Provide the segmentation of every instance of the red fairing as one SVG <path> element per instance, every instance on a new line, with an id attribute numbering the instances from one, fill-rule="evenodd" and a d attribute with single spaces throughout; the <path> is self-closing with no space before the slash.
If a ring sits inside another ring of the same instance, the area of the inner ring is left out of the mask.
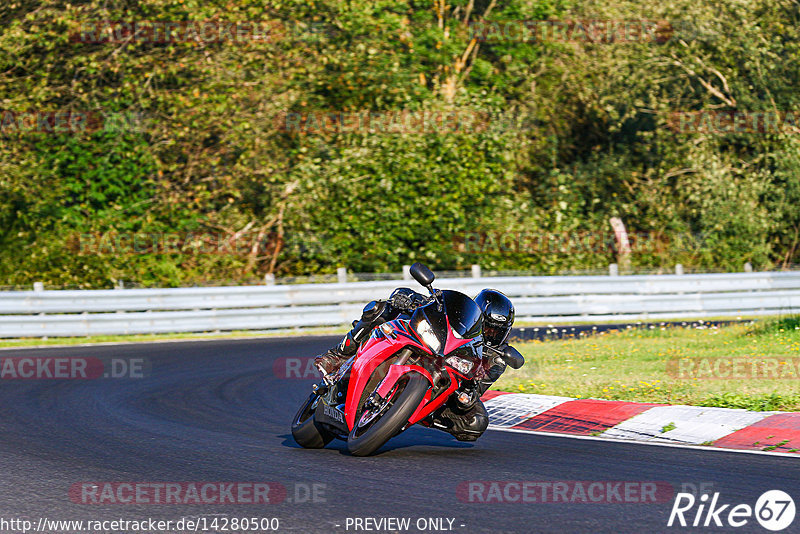
<path id="1" fill-rule="evenodd" d="M 349 429 L 354 427 L 357 408 L 364 389 L 376 368 L 388 358 L 394 355 L 406 346 L 412 346 L 428 354 L 434 354 L 410 330 L 406 321 L 396 320 L 385 324 L 392 327 L 392 331 L 387 334 L 380 328 L 376 329 L 359 351 L 351 370 L 350 379 L 345 406 L 345 419 Z M 449 387 L 431 402 L 430 390 L 420 405 L 410 419 L 410 423 L 413 424 L 423 419 L 444 404 L 448 397 L 459 387 L 461 379 L 467 378 L 448 367 L 446 370 L 451 381 Z M 433 379 L 427 370 L 417 365 L 392 365 L 387 374 L 377 388 L 377 393 L 385 398 L 402 375 L 411 372 L 418 372 L 427 378 L 433 385 Z M 448 319 L 447 337 L 444 353 L 448 354 L 473 340 L 458 338 L 454 335 Z"/>
<path id="2" fill-rule="evenodd" d="M 376 390 L 377 394 L 384 398 L 388 396 L 394 386 L 400 378 L 401 376 L 410 372 L 417 372 L 426 377 L 431 384 L 433 384 L 433 379 L 428 371 L 422 367 L 417 365 L 395 365 L 390 365 L 390 368 L 387 374 L 381 382 Z"/>
<path id="3" fill-rule="evenodd" d="M 460 385 L 460 381 L 453 370 L 447 367 L 447 371 L 450 377 L 450 384 L 447 390 L 443 392 L 432 402 L 430 402 L 430 389 L 425 398 L 425 402 L 420 405 L 409 420 L 410 424 L 415 424 L 429 415 L 434 411 L 444 404 L 449 397 Z"/>
<path id="4" fill-rule="evenodd" d="M 446 355 L 450 354 L 454 350 L 472 341 L 472 338 L 466 339 L 457 338 L 453 333 L 453 329 L 452 329 L 448 317 L 447 320 L 447 341 L 446 339 L 444 354 Z"/>
<path id="5" fill-rule="evenodd" d="M 411 346 L 430 354 L 430 350 L 418 341 L 414 335 L 410 334 L 405 323 L 397 320 L 385 324 L 392 326 L 394 331 L 390 335 L 386 335 L 378 328 L 360 349 L 351 369 L 350 379 L 345 406 L 345 419 L 349 429 L 354 427 L 357 408 L 363 391 L 375 369 L 388 358 L 394 355 L 404 347 Z"/>

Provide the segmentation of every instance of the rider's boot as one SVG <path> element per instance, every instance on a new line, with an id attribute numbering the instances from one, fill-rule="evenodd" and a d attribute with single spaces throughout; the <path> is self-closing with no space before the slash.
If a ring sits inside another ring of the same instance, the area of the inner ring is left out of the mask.
<path id="1" fill-rule="evenodd" d="M 449 433 L 460 441 L 475 441 L 484 433 L 488 426 L 489 422 L 488 412 L 483 404 L 479 399 L 478 388 L 476 387 L 464 391 L 448 400 L 446 404 L 425 420 L 423 424 Z"/>
<path id="2" fill-rule="evenodd" d="M 438 429 L 453 435 L 459 441 L 475 441 L 483 434 L 488 427 L 489 421 L 488 413 L 485 407 L 481 401 L 477 401 L 468 411 L 459 413 L 459 410 L 454 410 L 448 406 L 429 417 L 422 423 L 426 426 Z"/>

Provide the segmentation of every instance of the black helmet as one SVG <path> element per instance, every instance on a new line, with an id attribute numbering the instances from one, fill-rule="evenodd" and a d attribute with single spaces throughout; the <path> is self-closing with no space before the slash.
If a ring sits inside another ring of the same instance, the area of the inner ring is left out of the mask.
<path id="1" fill-rule="evenodd" d="M 514 307 L 510 300 L 502 293 L 496 290 L 490 289 L 484 289 L 475 297 L 475 301 L 483 312 L 484 318 L 484 326 L 483 333 L 485 342 L 489 345 L 497 347 L 503 344 L 507 339 L 514 321 L 515 314 Z"/>

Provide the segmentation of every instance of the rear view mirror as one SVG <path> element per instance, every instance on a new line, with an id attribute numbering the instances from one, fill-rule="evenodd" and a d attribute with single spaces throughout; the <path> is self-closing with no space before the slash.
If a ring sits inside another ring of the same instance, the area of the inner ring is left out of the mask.
<path id="1" fill-rule="evenodd" d="M 508 365 L 514 369 L 519 369 L 524 365 L 525 361 L 523 355 L 517 350 L 511 346 L 507 346 L 502 354 L 501 359 Z"/>
<path id="2" fill-rule="evenodd" d="M 417 262 L 410 267 L 410 273 L 413 278 L 423 286 L 427 288 L 432 284 L 435 279 L 434 273 L 426 266 L 421 263 Z"/>

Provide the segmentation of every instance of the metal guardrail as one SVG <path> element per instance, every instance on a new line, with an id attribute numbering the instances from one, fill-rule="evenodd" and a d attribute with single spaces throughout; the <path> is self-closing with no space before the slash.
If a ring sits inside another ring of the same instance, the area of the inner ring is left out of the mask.
<path id="1" fill-rule="evenodd" d="M 344 325 L 357 318 L 364 303 L 376 298 L 385 298 L 396 286 L 417 284 L 406 280 L 320 284 L 113 290 L 45 290 L 0 292 L 0 337 L 49 337 L 181 332 L 198 332 Z M 503 291 L 516 303 L 518 321 L 573 321 L 636 320 L 699 317 L 728 317 L 800 313 L 800 272 L 742 273 L 678 275 L 489 277 L 437 279 L 437 287 L 457 290 L 473 295 L 483 288 L 490 287 Z"/>

